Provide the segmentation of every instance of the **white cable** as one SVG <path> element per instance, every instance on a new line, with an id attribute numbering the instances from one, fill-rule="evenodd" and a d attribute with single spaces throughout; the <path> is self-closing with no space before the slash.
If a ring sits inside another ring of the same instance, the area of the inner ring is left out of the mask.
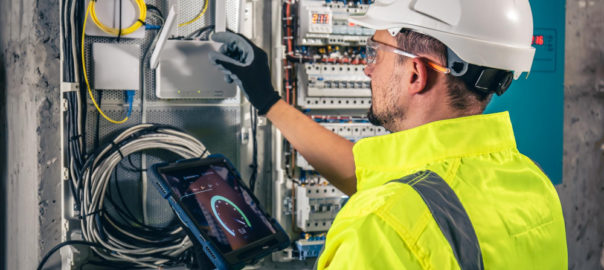
<path id="1" fill-rule="evenodd" d="M 203 144 L 195 138 L 183 132 L 164 127 L 156 127 L 151 124 L 141 124 L 130 128 L 120 134 L 114 139 L 113 144 L 106 146 L 96 157 L 91 167 L 87 168 L 83 175 L 82 208 L 82 233 L 85 240 L 101 244 L 112 253 L 103 252 L 99 249 L 93 248 L 100 257 L 112 261 L 128 261 L 142 266 L 156 268 L 169 261 L 164 257 L 177 257 L 193 245 L 189 237 L 183 236 L 174 244 L 161 247 L 141 247 L 130 244 L 125 237 L 150 244 L 155 244 L 154 240 L 135 234 L 124 229 L 108 218 L 108 225 L 122 234 L 118 236 L 112 235 L 110 231 L 98 227 L 95 219 L 98 215 L 107 215 L 99 210 L 103 209 L 105 196 L 112 173 L 123 158 L 131 154 L 153 149 L 162 149 L 175 153 L 183 158 L 206 157 L 209 153 Z M 167 234 L 174 236 L 182 232 L 183 228 L 179 227 Z M 163 258 L 153 257 L 159 253 Z"/>

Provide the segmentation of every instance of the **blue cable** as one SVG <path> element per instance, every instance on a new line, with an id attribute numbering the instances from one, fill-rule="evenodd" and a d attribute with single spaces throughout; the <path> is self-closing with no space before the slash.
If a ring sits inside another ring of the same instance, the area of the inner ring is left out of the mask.
<path id="1" fill-rule="evenodd" d="M 136 90 L 127 90 L 126 92 L 126 96 L 127 102 L 129 106 L 127 113 L 127 117 L 130 117 L 131 115 L 133 104 L 133 100 L 136 92 L 134 91 Z"/>
<path id="2" fill-rule="evenodd" d="M 158 25 L 145 24 L 145 29 L 148 30 L 158 30 L 162 28 L 160 27 L 162 26 Z"/>

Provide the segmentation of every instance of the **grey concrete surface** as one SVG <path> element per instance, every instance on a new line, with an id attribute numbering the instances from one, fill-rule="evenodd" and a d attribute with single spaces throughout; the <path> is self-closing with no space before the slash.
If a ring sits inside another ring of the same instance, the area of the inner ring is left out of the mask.
<path id="1" fill-rule="evenodd" d="M 31 0 L 1 0 L 0 5 L 0 139 L 0 206 L 0 218 L 1 222 L 0 269 L 34 269 L 43 253 L 59 241 L 60 231 L 58 222 L 60 215 L 58 198 L 60 182 L 58 138 L 59 106 L 59 17 L 58 0 L 35 1 Z M 566 222 L 570 269 L 600 269 L 604 239 L 604 138 L 604 35 L 604 0 L 567 0 L 567 27 L 566 32 L 564 173 L 563 184 L 557 187 L 562 203 Z"/>
<path id="2" fill-rule="evenodd" d="M 4 51 L 0 49 L 0 205 L 6 205 L 6 195 L 5 197 L 6 183 L 4 173 L 6 170 L 6 142 L 5 135 L 7 131 L 6 126 L 6 101 L 5 74 Z M 0 267 L 5 265 L 6 236 L 5 232 L 6 224 L 6 207 L 0 207 Z M 3 44 L 2 39 L 2 35 L 0 35 L 0 44 Z"/>
<path id="3" fill-rule="evenodd" d="M 15 1 L 2 0 L 0 4 L 0 24 L 2 60 L 5 79 L 1 85 L 5 103 L 2 107 L 5 115 L 3 119 L 5 129 L 3 133 L 6 143 L 6 165 L 1 178 L 6 187 L 1 197 L 5 200 L 5 217 L 1 220 L 6 222 L 6 251 L 2 256 L 6 260 L 2 269 L 35 269 L 41 254 L 60 241 L 60 211 L 56 196 L 60 194 L 59 145 L 59 89 L 59 4 L 57 0 L 35 1 L 31 0 Z"/>
<path id="4" fill-rule="evenodd" d="M 565 76 L 565 116 L 563 184 L 557 187 L 562 204 L 565 217 L 569 257 L 569 269 L 600 269 L 604 242 L 604 147 L 604 79 L 604 1 L 567 0 Z"/>

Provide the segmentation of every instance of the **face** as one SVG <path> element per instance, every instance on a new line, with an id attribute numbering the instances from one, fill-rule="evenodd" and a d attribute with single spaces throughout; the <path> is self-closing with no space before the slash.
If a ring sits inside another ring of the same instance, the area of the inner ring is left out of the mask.
<path id="1" fill-rule="evenodd" d="M 394 131 L 396 123 L 403 120 L 405 116 L 406 101 L 403 81 L 402 78 L 404 69 L 398 58 L 400 56 L 384 51 L 378 50 L 377 53 L 375 63 L 368 64 L 365 69 L 365 74 L 371 78 L 371 82 L 372 104 L 369 110 L 368 115 L 369 120 L 372 124 L 382 126 L 391 131 Z M 374 40 L 380 42 L 397 47 L 396 39 L 385 30 L 378 30 L 373 37 Z"/>

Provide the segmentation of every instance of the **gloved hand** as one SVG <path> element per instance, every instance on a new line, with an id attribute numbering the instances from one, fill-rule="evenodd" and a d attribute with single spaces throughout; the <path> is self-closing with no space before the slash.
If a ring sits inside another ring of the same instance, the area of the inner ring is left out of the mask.
<path id="1" fill-rule="evenodd" d="M 212 40 L 218 42 L 223 43 L 218 52 L 211 52 L 209 55 L 210 61 L 216 65 L 225 75 L 225 80 L 229 83 L 235 81 L 246 93 L 251 104 L 258 109 L 258 113 L 262 115 L 266 114 L 269 110 L 280 98 L 279 94 L 275 91 L 271 83 L 270 70 L 266 53 L 242 35 L 229 32 L 220 32 L 212 35 Z"/>

